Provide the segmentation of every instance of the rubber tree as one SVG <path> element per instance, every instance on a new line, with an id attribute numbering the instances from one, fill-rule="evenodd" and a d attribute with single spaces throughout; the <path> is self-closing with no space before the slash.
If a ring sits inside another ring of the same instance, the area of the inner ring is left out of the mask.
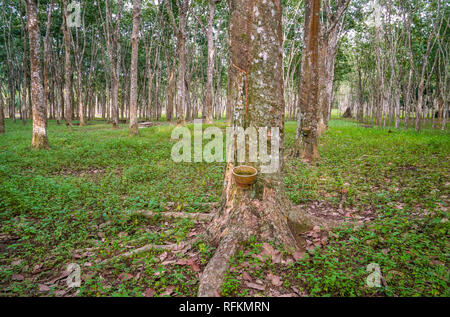
<path id="1" fill-rule="evenodd" d="M 133 25 L 131 41 L 132 48 L 130 78 L 130 121 L 129 132 L 131 136 L 138 135 L 138 125 L 137 114 L 138 102 L 137 98 L 138 88 L 138 56 L 139 34 L 139 25 L 141 6 L 141 0 L 133 0 L 133 10 L 132 15 Z"/>
<path id="2" fill-rule="evenodd" d="M 0 91 L 0 134 L 4 134 L 5 132 L 4 112 L 3 102 L 3 98 L 1 90 Z"/>
<path id="3" fill-rule="evenodd" d="M 252 163 L 247 156 L 245 164 L 254 166 L 259 172 L 256 183 L 249 188 L 244 189 L 237 186 L 233 177 L 233 169 L 237 164 L 231 157 L 227 162 L 224 178 L 221 207 L 217 210 L 207 228 L 207 240 L 218 248 L 203 272 L 198 291 L 198 296 L 220 296 L 219 292 L 230 258 L 236 251 L 240 242 L 247 240 L 254 236 L 261 240 L 272 241 L 287 248 L 295 249 L 299 248 L 294 231 L 298 222 L 308 227 L 311 223 L 302 212 L 289 214 L 293 209 L 284 193 L 281 173 L 284 143 L 284 114 L 285 108 L 283 74 L 283 62 L 282 9 L 281 0 L 265 1 L 233 0 L 230 3 L 230 77 L 234 80 L 230 83 L 227 97 L 234 106 L 232 127 L 252 128 L 278 128 L 279 138 L 274 134 L 267 138 L 276 138 L 279 144 L 279 168 L 268 173 L 261 173 L 264 164 L 260 162 Z"/>
<path id="4" fill-rule="evenodd" d="M 65 117 L 66 125 L 68 128 L 72 128 L 73 105 L 71 95 L 72 97 L 72 72 L 70 52 L 71 51 L 70 38 L 70 30 L 68 24 L 67 0 L 64 0 L 63 5 L 64 14 L 63 17 L 63 24 L 61 27 L 63 32 L 64 50 L 64 78 L 65 76 L 64 95 Z"/>
<path id="5" fill-rule="evenodd" d="M 318 147 L 318 126 L 319 98 L 319 61 L 318 57 L 319 45 L 320 15 L 320 0 L 307 0 L 305 4 L 305 20 L 304 39 L 305 47 L 302 56 L 302 75 L 300 89 L 300 109 L 298 121 L 296 142 L 294 151 L 294 155 L 310 162 L 319 158 Z"/>
<path id="6" fill-rule="evenodd" d="M 178 5 L 178 25 L 175 19 L 174 14 L 168 0 L 164 0 L 174 32 L 177 38 L 178 64 L 177 98 L 176 113 L 177 125 L 184 125 L 185 123 L 184 111 L 186 99 L 185 79 L 186 69 L 186 28 L 187 16 L 190 5 L 190 0 L 183 0 L 177 1 Z"/>
<path id="7" fill-rule="evenodd" d="M 32 98 L 32 114 L 33 120 L 32 147 L 37 149 L 46 148 L 49 146 L 47 134 L 47 122 L 44 99 L 43 79 L 41 66 L 40 31 L 37 13 L 37 0 L 27 0 L 27 22 L 29 38 L 31 72 Z"/>
<path id="8" fill-rule="evenodd" d="M 213 29 L 213 24 L 216 5 L 220 0 L 209 0 L 209 8 L 208 27 L 207 31 L 208 47 L 208 57 L 207 76 L 205 106 L 206 114 L 204 114 L 206 121 L 206 123 L 211 124 L 213 123 L 213 77 L 214 67 L 215 47 Z"/>
<path id="9" fill-rule="evenodd" d="M 346 10 L 349 4 L 350 0 L 337 0 L 333 8 L 329 0 L 324 0 L 324 15 L 326 18 L 326 23 L 321 24 L 320 30 L 319 47 L 319 103 L 320 107 L 318 115 L 318 132 L 320 136 L 327 128 L 333 101 L 334 78 L 335 68 L 335 64 L 339 40 L 341 35 L 343 22 Z"/>

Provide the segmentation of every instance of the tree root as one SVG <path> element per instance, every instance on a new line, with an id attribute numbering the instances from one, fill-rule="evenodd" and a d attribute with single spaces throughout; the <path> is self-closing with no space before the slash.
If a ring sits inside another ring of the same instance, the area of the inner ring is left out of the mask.
<path id="1" fill-rule="evenodd" d="M 343 224 L 341 222 L 336 220 L 320 218 L 302 211 L 295 208 L 291 208 L 291 210 L 288 214 L 288 217 L 290 224 L 296 226 L 294 232 L 301 233 L 306 231 L 310 231 L 314 226 L 318 226 L 325 230 L 329 231 Z"/>
<path id="2" fill-rule="evenodd" d="M 248 237 L 248 232 L 244 231 L 240 232 L 240 228 L 235 228 L 222 237 L 214 254 L 205 268 L 201 277 L 197 297 L 216 297 L 220 296 L 220 290 L 226 273 L 229 268 L 231 258 L 235 253 L 241 240 L 245 240 L 245 237 Z M 301 233 L 312 230 L 314 226 L 318 226 L 326 230 L 330 230 L 342 224 L 341 222 L 333 220 L 320 218 L 306 213 L 300 210 L 293 208 L 288 215 L 290 229 L 295 236 Z M 296 248 L 301 249 L 301 243 L 297 243 Z M 213 237 L 209 237 L 211 241 L 215 241 Z"/>
<path id="3" fill-rule="evenodd" d="M 171 220 L 177 218 L 191 219 L 191 220 L 199 222 L 203 221 L 207 221 L 211 220 L 213 216 L 212 214 L 202 213 L 198 213 L 176 212 L 162 212 L 142 211 L 136 211 L 132 213 L 142 215 L 149 218 L 152 218 L 156 216 L 159 216 L 166 220 Z"/>
<path id="4" fill-rule="evenodd" d="M 195 238 L 187 242 L 178 244 L 168 244 L 164 245 L 150 244 L 144 246 L 113 257 L 105 260 L 100 263 L 102 264 L 106 264 L 118 259 L 128 258 L 148 251 L 153 250 L 157 250 L 172 251 L 181 250 L 187 247 L 191 247 L 199 238 Z"/>
<path id="5" fill-rule="evenodd" d="M 198 293 L 198 297 L 220 297 L 220 290 L 225 274 L 229 267 L 229 261 L 236 251 L 238 244 L 237 238 L 233 234 L 229 234 L 222 239 L 214 255 L 208 263 L 203 272 L 200 282 Z"/>

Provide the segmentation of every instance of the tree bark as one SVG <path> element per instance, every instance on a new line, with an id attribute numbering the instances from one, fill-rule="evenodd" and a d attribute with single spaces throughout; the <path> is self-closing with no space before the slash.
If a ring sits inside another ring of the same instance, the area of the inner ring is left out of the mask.
<path id="1" fill-rule="evenodd" d="M 230 14 L 231 60 L 232 66 L 229 71 L 234 74 L 228 95 L 235 106 L 233 117 L 233 127 L 253 127 L 279 128 L 280 157 L 280 168 L 269 175 L 261 173 L 261 163 L 252 163 L 246 158 L 246 165 L 252 165 L 260 171 L 256 183 L 247 189 L 239 188 L 235 183 L 232 172 L 236 164 L 232 159 L 227 164 L 224 179 L 222 203 L 208 226 L 208 238 L 211 243 L 218 246 L 217 251 L 204 270 L 199 287 L 198 296 L 217 296 L 228 266 L 229 258 L 234 254 L 239 242 L 247 240 L 252 236 L 265 241 L 271 240 L 288 248 L 297 249 L 299 246 L 288 220 L 289 203 L 284 194 L 281 172 L 284 143 L 284 114 L 285 108 L 283 74 L 283 60 L 282 11 L 281 0 L 265 1 L 232 0 Z"/>
<path id="2" fill-rule="evenodd" d="M 184 112 L 186 99 L 185 95 L 186 93 L 185 84 L 186 62 L 186 20 L 187 14 L 190 4 L 190 0 L 183 0 L 179 1 L 178 12 L 178 25 L 176 24 L 174 16 L 168 0 L 164 0 L 174 31 L 177 37 L 178 66 L 177 91 L 176 116 L 177 125 L 184 125 L 185 121 Z"/>
<path id="3" fill-rule="evenodd" d="M 207 72 L 206 95 L 206 100 L 205 111 L 206 109 L 205 118 L 207 124 L 213 124 L 213 77 L 214 65 L 215 47 L 213 33 L 213 24 L 216 4 L 218 0 L 209 0 L 209 9 L 208 28 L 207 32 L 208 46 L 208 59 Z"/>
<path id="4" fill-rule="evenodd" d="M 137 110 L 138 106 L 137 101 L 137 90 L 138 60 L 139 31 L 140 10 L 141 4 L 141 0 L 133 0 L 133 26 L 131 42 L 132 48 L 131 64 L 130 77 L 130 130 L 129 132 L 131 136 L 138 135 L 138 129 Z M 151 81 L 149 84 L 151 85 Z"/>
<path id="5" fill-rule="evenodd" d="M 309 0 L 306 2 L 305 15 L 305 47 L 302 59 L 302 75 L 300 91 L 300 104 L 301 120 L 298 128 L 300 129 L 294 151 L 294 155 L 298 156 L 307 161 L 311 162 L 319 158 L 318 147 L 318 116 L 319 106 L 318 102 L 319 84 L 319 67 L 318 62 L 320 14 L 320 0 Z"/>
<path id="6" fill-rule="evenodd" d="M 53 1 L 49 5 L 47 15 L 47 20 L 46 31 L 44 39 L 44 94 L 45 106 L 48 110 L 50 102 L 49 73 L 51 62 L 51 40 L 50 36 L 51 22 L 51 15 L 53 8 Z"/>
<path id="7" fill-rule="evenodd" d="M 116 24 L 113 30 L 112 17 L 113 14 L 109 5 L 109 0 L 105 0 L 106 18 L 103 21 L 104 29 L 106 38 L 106 42 L 111 78 L 111 97 L 112 97 L 110 110 L 111 110 L 110 118 L 114 129 L 119 129 L 119 87 L 121 63 L 121 57 L 120 26 L 122 11 L 123 1 L 119 0 L 117 5 L 118 7 L 118 12 L 116 16 Z"/>
<path id="8" fill-rule="evenodd" d="M 31 146 L 36 149 L 47 148 L 49 146 L 47 134 L 47 121 L 44 102 L 44 93 L 42 79 L 42 75 L 40 53 L 40 34 L 39 23 L 37 13 L 37 0 L 27 0 L 27 13 L 28 17 L 27 22 L 28 26 L 31 70 L 32 91 L 33 127 L 32 142 Z"/>
<path id="9" fill-rule="evenodd" d="M 4 112 L 3 99 L 2 92 L 0 90 L 0 134 L 4 134 L 5 132 Z"/>
<path id="10" fill-rule="evenodd" d="M 346 10 L 350 1 L 348 0 L 338 0 L 335 9 L 330 8 L 329 1 L 324 1 L 325 6 L 326 22 L 321 29 L 321 34 L 319 42 L 319 50 L 320 54 L 319 61 L 319 103 L 320 107 L 319 111 L 318 134 L 321 135 L 326 131 L 328 124 L 329 113 L 332 107 L 333 99 L 334 77 L 335 63 L 342 25 Z"/>
<path id="11" fill-rule="evenodd" d="M 174 64 L 170 71 L 169 76 L 168 90 L 167 99 L 166 120 L 170 122 L 173 118 L 173 111 L 174 105 L 173 107 L 174 99 L 175 78 Z"/>
<path id="12" fill-rule="evenodd" d="M 67 128 L 72 128 L 73 105 L 71 96 L 72 94 L 72 71 L 70 53 L 70 37 L 69 32 L 70 32 L 67 21 L 68 17 L 67 6 L 67 0 L 64 0 L 63 4 L 64 16 L 64 22 L 62 26 L 63 32 L 64 47 L 65 57 L 64 66 L 65 64 L 64 75 L 65 79 L 64 94 L 65 118 Z"/>

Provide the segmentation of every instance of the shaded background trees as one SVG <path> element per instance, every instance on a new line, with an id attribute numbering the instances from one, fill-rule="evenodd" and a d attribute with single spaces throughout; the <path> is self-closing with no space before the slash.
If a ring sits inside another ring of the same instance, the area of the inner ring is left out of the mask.
<path id="1" fill-rule="evenodd" d="M 132 59 L 133 4 L 131 0 L 80 2 L 80 27 L 68 27 L 65 21 L 74 11 L 63 13 L 69 0 L 43 0 L 38 2 L 39 37 L 41 42 L 40 57 L 43 67 L 43 81 L 46 116 L 59 122 L 63 117 L 70 128 L 73 123 L 83 125 L 96 118 L 106 119 L 116 127 L 130 119 L 131 108 L 136 104 L 137 121 L 177 119 L 178 124 L 203 116 L 207 122 L 225 117 L 230 121 L 234 105 L 227 103 L 229 59 L 229 36 L 228 32 L 229 6 L 227 1 L 205 0 L 170 0 L 142 1 L 141 19 L 137 52 L 136 103 L 131 102 L 133 73 L 131 69 Z M 431 121 L 432 127 L 445 129 L 448 112 L 449 4 L 440 0 L 427 1 L 421 0 L 323 0 L 319 10 L 318 91 L 318 102 L 311 105 L 303 116 L 317 119 L 317 137 L 326 130 L 332 107 L 343 113 L 348 107 L 350 115 L 362 122 L 382 126 L 411 127 L 413 120 L 416 131 Z M 5 117 L 14 120 L 18 117 L 25 123 L 32 110 L 29 36 L 24 1 L 13 0 L 0 3 L 0 90 Z M 305 8 L 310 1 L 286 0 L 283 3 L 284 79 L 287 120 L 298 120 L 302 103 L 301 88 L 305 48 Z M 296 135 L 301 139 L 300 129 Z"/>

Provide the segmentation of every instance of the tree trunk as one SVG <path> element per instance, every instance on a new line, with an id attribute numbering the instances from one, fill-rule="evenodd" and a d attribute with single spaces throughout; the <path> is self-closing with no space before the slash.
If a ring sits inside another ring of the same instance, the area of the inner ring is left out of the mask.
<path id="1" fill-rule="evenodd" d="M 424 86 L 424 82 L 423 78 L 422 78 L 419 83 L 418 90 L 416 105 L 415 127 L 415 129 L 417 133 L 420 129 L 420 125 L 422 113 L 423 101 Z"/>
<path id="2" fill-rule="evenodd" d="M 27 22 L 28 26 L 31 69 L 32 93 L 33 124 L 32 147 L 37 149 L 46 148 L 49 146 L 47 134 L 47 119 L 45 114 L 44 95 L 42 79 L 42 75 L 40 53 L 40 34 L 39 23 L 37 15 L 37 0 L 27 0 L 27 13 L 28 17 Z"/>
<path id="3" fill-rule="evenodd" d="M 0 92 L 0 134 L 4 134 L 5 132 L 4 112 L 3 99 L 3 97 L 1 91 Z"/>
<path id="4" fill-rule="evenodd" d="M 324 2 L 324 9 L 326 16 L 326 23 L 322 26 L 319 44 L 320 49 L 319 72 L 319 103 L 320 107 L 319 111 L 318 134 L 320 135 L 324 133 L 327 128 L 333 101 L 334 75 L 336 55 L 343 21 L 345 14 L 344 14 L 349 4 L 349 0 L 340 0 L 336 2 L 336 6 L 334 10 L 329 7 L 329 2 Z"/>
<path id="5" fill-rule="evenodd" d="M 70 31 L 67 22 L 68 17 L 67 6 L 67 0 L 64 0 L 64 22 L 62 26 L 63 32 L 65 59 L 64 66 L 65 64 L 64 75 L 65 79 L 64 94 L 65 118 L 67 128 L 72 128 L 73 105 L 71 96 L 72 94 L 72 71 L 70 55 L 70 37 L 69 33 Z"/>
<path id="6" fill-rule="evenodd" d="M 131 62 L 130 79 L 130 130 L 129 132 L 131 136 L 138 135 L 137 104 L 137 91 L 138 55 L 139 33 L 139 26 L 140 12 L 141 0 L 133 0 L 133 27 L 131 40 L 132 50 Z M 151 82 L 148 84 L 151 85 Z"/>
<path id="7" fill-rule="evenodd" d="M 174 94 L 175 78 L 174 79 L 175 74 L 174 70 L 174 66 L 173 66 L 170 72 L 169 77 L 167 100 L 166 119 L 168 121 L 172 121 L 173 111 Z"/>
<path id="8" fill-rule="evenodd" d="M 51 62 L 51 54 L 50 56 L 51 48 L 50 30 L 51 26 L 51 14 L 53 7 L 53 3 L 50 3 L 47 14 L 47 19 L 46 32 L 44 40 L 44 94 L 45 106 L 47 110 L 50 103 L 49 75 L 49 71 Z"/>
<path id="9" fill-rule="evenodd" d="M 299 138 L 296 141 L 294 155 L 299 156 L 306 161 L 311 162 L 319 158 L 318 147 L 318 122 L 319 100 L 318 95 L 319 91 L 318 82 L 318 60 L 320 12 L 320 0 L 309 0 L 306 2 L 305 15 L 305 49 L 302 59 L 302 75 L 300 91 L 300 103 L 301 117 Z"/>
<path id="10" fill-rule="evenodd" d="M 205 111 L 206 109 L 205 118 L 207 124 L 213 124 L 213 77 L 214 65 L 215 47 L 213 33 L 213 23 L 215 11 L 215 8 L 217 0 L 209 0 L 209 14 L 207 35 L 208 43 L 208 59 L 207 72 L 206 95 L 206 100 Z"/>
<path id="11" fill-rule="evenodd" d="M 77 74 L 77 97 L 78 109 L 80 124 L 80 126 L 84 126 L 87 125 L 86 118 L 86 108 L 87 104 L 84 104 L 82 99 L 82 80 L 81 75 L 82 77 L 81 63 L 78 67 Z"/>
<path id="12" fill-rule="evenodd" d="M 112 20 L 113 14 L 109 5 L 109 0 L 105 0 L 106 20 L 104 20 L 104 30 L 106 34 L 106 42 L 111 78 L 111 105 L 110 109 L 111 111 L 110 118 L 114 129 L 119 128 L 119 88 L 121 61 L 120 26 L 122 10 L 123 1 L 119 0 L 117 4 L 118 12 L 115 17 L 116 23 L 115 27 L 113 30 Z"/>
<path id="13" fill-rule="evenodd" d="M 282 161 L 283 155 L 285 101 L 284 96 L 282 44 L 282 13 L 281 0 L 264 1 L 232 0 L 230 17 L 231 57 L 232 66 L 229 71 L 235 74 L 228 96 L 236 104 L 233 116 L 233 127 L 258 127 L 278 128 L 279 136 L 273 135 L 279 143 L 280 147 L 279 157 Z M 289 224 L 287 211 L 291 209 L 284 193 L 281 175 L 281 161 L 279 168 L 270 174 L 261 174 L 262 163 L 250 163 L 246 157 L 247 165 L 253 164 L 260 172 L 256 183 L 247 189 L 237 187 L 232 174 L 235 164 L 234 159 L 227 163 L 224 182 L 222 204 L 208 227 L 208 235 L 210 242 L 218 246 L 216 252 L 204 270 L 199 287 L 198 296 L 218 296 L 224 275 L 228 267 L 229 258 L 233 255 L 239 242 L 247 240 L 252 236 L 265 241 L 271 240 L 288 248 L 296 249 L 298 244 Z"/>
<path id="14" fill-rule="evenodd" d="M 229 124 L 230 124 L 232 120 L 233 106 L 232 102 L 230 98 L 227 98 L 226 105 L 226 123 Z M 229 92 L 232 88 L 232 85 L 234 81 L 233 74 L 232 67 L 230 64 L 228 71 L 228 78 L 227 89 Z"/>
<path id="15" fill-rule="evenodd" d="M 186 55 L 185 51 L 186 51 L 185 45 L 186 37 L 185 30 L 183 29 L 178 37 L 178 53 L 179 57 L 178 64 L 177 100 L 176 109 L 176 117 L 177 125 L 184 125 L 185 123 L 184 111 L 185 105 L 185 92 L 186 94 L 185 85 L 185 81 L 186 59 Z M 180 18 L 180 26 L 182 18 L 184 22 L 185 16 L 181 15 Z"/>
<path id="16" fill-rule="evenodd" d="M 175 20 L 171 7 L 168 1 L 169 0 L 165 0 L 164 2 L 169 14 L 170 20 L 175 33 L 177 37 L 178 65 L 177 97 L 176 106 L 176 113 L 177 125 L 185 125 L 185 120 L 184 113 L 186 97 L 185 96 L 186 92 L 185 87 L 186 59 L 186 18 L 187 14 L 190 4 L 190 0 L 177 1 L 178 5 L 178 26 Z"/>

